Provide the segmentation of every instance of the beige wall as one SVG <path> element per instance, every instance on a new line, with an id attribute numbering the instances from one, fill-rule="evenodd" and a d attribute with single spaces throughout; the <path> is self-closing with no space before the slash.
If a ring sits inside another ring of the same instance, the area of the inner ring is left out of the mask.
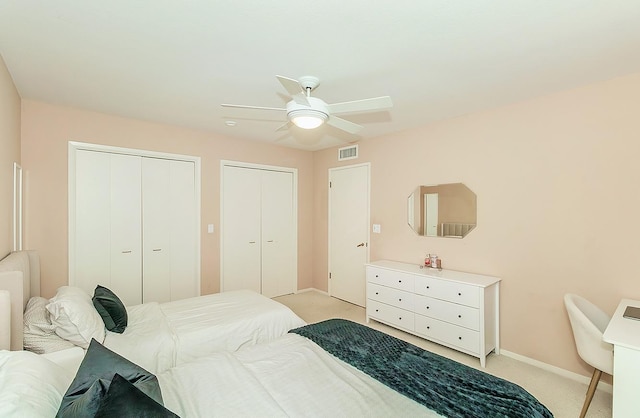
<path id="1" fill-rule="evenodd" d="M 146 122 L 24 100 L 22 115 L 22 163 L 29 176 L 26 206 L 25 245 L 40 252 L 42 267 L 42 292 L 45 297 L 51 297 L 59 286 L 67 284 L 68 270 L 68 186 L 67 182 L 68 140 L 197 156 L 201 157 L 201 198 L 201 260 L 202 294 L 219 292 L 219 234 L 220 214 L 219 208 L 220 160 L 224 159 L 298 168 L 298 267 L 298 288 L 303 289 L 311 286 L 312 278 L 310 269 L 312 244 L 312 195 L 313 158 L 312 153 L 272 145 L 222 137 L 178 127 Z M 206 234 L 206 226 L 210 223 L 215 225 L 215 234 Z"/>
<path id="2" fill-rule="evenodd" d="M 621 297 L 640 298 L 640 103 L 640 73 L 533 100 L 441 122 L 413 130 L 360 143 L 360 158 L 354 163 L 371 162 L 371 223 L 381 224 L 382 234 L 371 234 L 371 260 L 390 259 L 421 264 L 426 253 L 437 253 L 443 260 L 443 267 L 501 277 L 501 341 L 503 349 L 586 375 L 592 371 L 577 358 L 563 302 L 564 293 L 574 292 L 587 297 L 611 314 Z M 478 227 L 463 240 L 419 237 L 406 225 L 406 198 L 417 185 L 462 182 L 477 194 Z M 314 287 L 327 290 L 327 188 L 328 168 L 338 166 L 335 149 L 315 152 L 315 214 Z"/>
<path id="3" fill-rule="evenodd" d="M 0 57 L 0 259 L 8 254 L 13 248 L 13 232 L 12 228 L 13 212 L 13 166 L 14 162 L 20 163 L 20 122 L 21 100 L 11 77 L 1 56 Z"/>
<path id="4" fill-rule="evenodd" d="M 640 250 L 640 192 L 640 166 L 639 115 L 640 73 L 533 100 L 437 123 L 406 132 L 361 142 L 359 163 L 369 161 L 372 166 L 371 222 L 382 224 L 382 234 L 371 234 L 371 260 L 388 259 L 420 263 L 426 253 L 438 253 L 446 268 L 501 276 L 501 337 L 503 349 L 584 374 L 591 372 L 576 355 L 561 297 L 567 292 L 580 293 L 611 314 L 621 296 L 640 299 L 640 267 L 636 260 Z M 202 162 L 202 292 L 209 293 L 219 290 L 219 236 L 206 234 L 206 223 L 219 224 L 219 160 L 229 159 L 299 168 L 299 288 L 315 287 L 327 291 L 327 169 L 339 166 L 335 149 L 309 153 L 213 135 L 196 131 L 28 101 L 22 101 L 22 164 L 27 174 L 26 245 L 41 252 L 43 268 L 43 294 L 48 297 L 67 280 L 67 141 L 72 140 L 201 156 Z M 406 225 L 406 198 L 417 185 L 463 182 L 478 195 L 478 227 L 464 240 L 418 237 Z M 4 68 L 0 68 L 2 138 L 0 144 L 2 165 L 7 151 L 20 158 L 16 137 L 21 127 L 13 122 L 19 109 L 19 98 Z M 5 229 L 0 230 L 0 250 L 7 246 Z M 5 201 L 5 172 L 3 168 L 0 195 Z"/>

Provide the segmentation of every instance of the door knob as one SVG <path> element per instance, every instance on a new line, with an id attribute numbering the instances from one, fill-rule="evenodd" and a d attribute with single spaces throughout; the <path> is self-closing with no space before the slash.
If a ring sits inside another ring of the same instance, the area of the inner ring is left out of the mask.
<path id="1" fill-rule="evenodd" d="M 363 242 L 359 244 L 358 243 L 357 247 L 361 247 L 365 246 L 365 243 Z"/>

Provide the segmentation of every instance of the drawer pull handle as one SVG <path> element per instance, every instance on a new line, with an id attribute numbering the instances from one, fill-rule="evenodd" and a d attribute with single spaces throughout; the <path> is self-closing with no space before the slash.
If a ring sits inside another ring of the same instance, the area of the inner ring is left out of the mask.
<path id="1" fill-rule="evenodd" d="M 459 340 L 462 340 L 462 337 L 459 337 Z"/>
<path id="2" fill-rule="evenodd" d="M 461 293 L 458 293 L 458 296 L 461 296 Z"/>
<path id="3" fill-rule="evenodd" d="M 379 277 L 376 273 L 375 277 L 378 278 Z"/>
<path id="4" fill-rule="evenodd" d="M 379 312 L 379 310 L 377 309 L 374 311 Z"/>
<path id="5" fill-rule="evenodd" d="M 427 305 L 426 309 L 430 309 L 429 305 L 428 307 Z"/>
<path id="6" fill-rule="evenodd" d="M 425 287 L 428 289 L 431 287 L 427 286 Z"/>
<path id="7" fill-rule="evenodd" d="M 401 300 L 403 299 L 399 298 L 399 302 L 403 301 Z"/>
<path id="8" fill-rule="evenodd" d="M 400 283 L 402 283 L 402 280 L 397 281 Z"/>
<path id="9" fill-rule="evenodd" d="M 379 292 L 374 293 L 377 295 L 379 295 Z"/>
<path id="10" fill-rule="evenodd" d="M 430 326 L 427 326 L 426 329 L 429 330 L 430 328 Z"/>
<path id="11" fill-rule="evenodd" d="M 399 320 L 402 320 L 402 317 L 399 317 Z"/>
<path id="12" fill-rule="evenodd" d="M 459 315 L 458 314 L 458 318 L 461 318 L 463 316 Z"/>

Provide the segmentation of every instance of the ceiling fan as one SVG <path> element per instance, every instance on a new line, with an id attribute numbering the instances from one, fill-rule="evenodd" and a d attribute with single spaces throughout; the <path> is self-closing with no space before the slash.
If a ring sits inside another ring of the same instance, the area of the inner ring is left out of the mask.
<path id="1" fill-rule="evenodd" d="M 341 114 L 379 111 L 391 108 L 393 104 L 389 96 L 329 104 L 318 98 L 311 96 L 311 92 L 319 85 L 320 81 L 316 76 L 304 76 L 297 80 L 281 76 L 275 76 L 291 96 L 291 100 L 286 104 L 286 108 L 263 107 L 257 106 L 229 104 L 220 104 L 224 107 L 266 110 L 286 111 L 288 122 L 281 126 L 277 131 L 285 130 L 294 125 L 304 129 L 314 129 L 325 123 L 339 129 L 352 134 L 356 134 L 364 127 L 336 116 Z"/>

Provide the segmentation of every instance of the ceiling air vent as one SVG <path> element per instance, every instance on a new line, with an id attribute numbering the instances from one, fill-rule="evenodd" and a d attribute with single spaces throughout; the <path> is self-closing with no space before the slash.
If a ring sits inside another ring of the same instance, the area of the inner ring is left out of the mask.
<path id="1" fill-rule="evenodd" d="M 338 152 L 338 161 L 342 161 L 347 160 L 354 159 L 358 158 L 358 145 L 351 145 L 353 146 L 344 147 L 339 149 Z"/>

